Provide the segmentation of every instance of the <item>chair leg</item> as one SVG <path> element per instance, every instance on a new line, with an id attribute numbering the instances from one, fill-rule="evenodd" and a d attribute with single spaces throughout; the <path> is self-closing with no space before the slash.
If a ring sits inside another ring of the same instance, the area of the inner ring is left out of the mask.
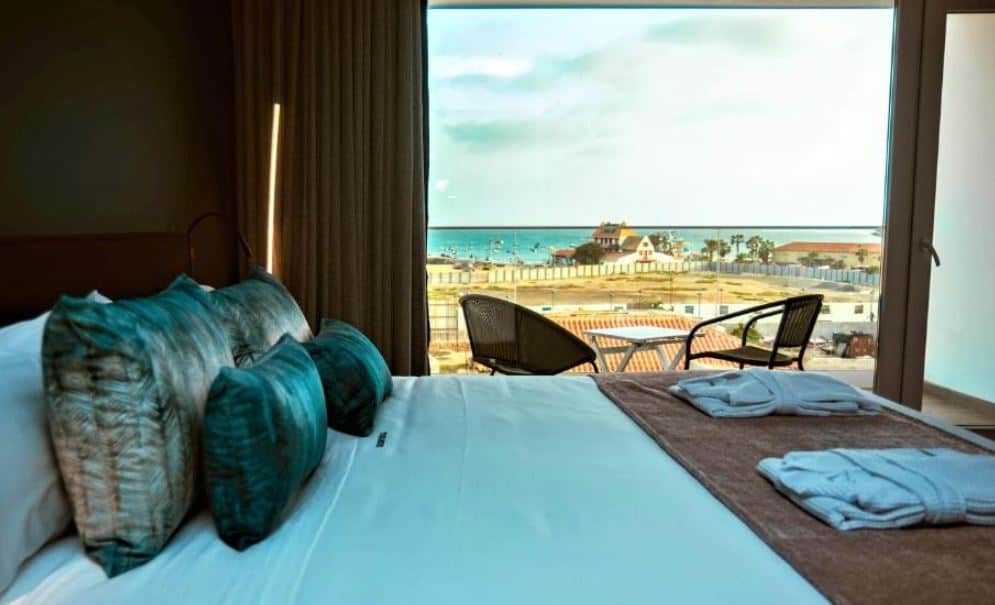
<path id="1" fill-rule="evenodd" d="M 799 371 L 805 371 L 805 370 L 802 357 L 798 357 L 797 363 Z"/>
<path id="2" fill-rule="evenodd" d="M 744 369 L 745 365 L 743 362 L 740 362 L 739 365 L 739 369 L 742 370 Z"/>
<path id="3" fill-rule="evenodd" d="M 594 362 L 589 362 L 593 369 L 593 373 L 599 373 L 599 369 L 596 363 Z"/>
<path id="4" fill-rule="evenodd" d="M 492 369 L 490 373 L 491 376 L 494 376 L 496 373 L 496 369 Z"/>

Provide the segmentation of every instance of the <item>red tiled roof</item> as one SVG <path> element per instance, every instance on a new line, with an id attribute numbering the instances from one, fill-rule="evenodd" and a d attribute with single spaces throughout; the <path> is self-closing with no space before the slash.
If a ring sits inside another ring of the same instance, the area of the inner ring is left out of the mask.
<path id="1" fill-rule="evenodd" d="M 547 316 L 587 342 L 585 330 L 635 326 L 652 326 L 686 330 L 690 330 L 697 322 L 693 318 L 652 314 L 614 314 L 566 316 L 553 314 Z M 718 330 L 706 328 L 703 336 L 696 338 L 694 350 L 714 350 L 738 347 L 741 343 L 739 339 Z M 643 351 L 634 355 L 626 368 L 626 372 L 649 372 L 662 370 L 659 359 L 654 351 Z M 664 352 L 670 360 L 680 351 L 681 343 L 663 345 Z M 711 359 L 695 361 L 716 367 L 738 367 L 737 364 Z M 615 368 L 622 358 L 622 353 L 606 355 L 606 360 L 611 368 Z M 599 338 L 599 343 L 605 347 L 625 345 L 623 341 Z M 589 372 L 583 366 L 570 372 Z"/>
<path id="2" fill-rule="evenodd" d="M 778 252 L 804 252 L 827 253 L 844 253 L 851 254 L 855 253 L 860 249 L 866 250 L 869 255 L 879 255 L 881 252 L 881 244 L 877 243 L 849 243 L 827 242 L 791 242 L 776 247 L 774 250 Z"/>
<path id="3" fill-rule="evenodd" d="M 569 258 L 574 256 L 576 250 L 572 249 L 561 249 L 554 252 L 554 257 L 565 258 Z"/>

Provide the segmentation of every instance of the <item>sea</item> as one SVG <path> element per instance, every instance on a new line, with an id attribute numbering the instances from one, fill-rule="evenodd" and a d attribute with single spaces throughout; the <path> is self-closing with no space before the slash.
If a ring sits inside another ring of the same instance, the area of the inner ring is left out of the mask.
<path id="1" fill-rule="evenodd" d="M 523 262 L 527 264 L 539 264 L 549 262 L 553 250 L 575 247 L 589 241 L 595 227 L 588 228 L 566 227 L 430 227 L 428 233 L 428 253 L 430 257 L 446 256 L 450 258 L 507 263 Z M 640 236 L 660 232 L 669 232 L 672 239 L 683 240 L 686 253 L 700 252 L 706 239 L 724 239 L 728 242 L 733 234 L 742 234 L 746 240 L 755 235 L 771 240 L 777 245 L 798 241 L 814 242 L 881 243 L 880 227 L 711 227 L 631 226 Z M 741 251 L 747 251 L 745 245 L 741 245 Z M 736 254 L 734 246 L 732 256 Z"/>

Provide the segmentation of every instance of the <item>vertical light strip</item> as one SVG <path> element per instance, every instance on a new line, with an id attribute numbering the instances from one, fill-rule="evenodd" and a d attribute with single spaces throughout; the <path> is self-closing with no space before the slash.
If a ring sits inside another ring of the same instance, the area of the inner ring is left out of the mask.
<path id="1" fill-rule="evenodd" d="M 267 218 L 267 242 L 266 269 L 272 274 L 274 263 L 274 245 L 276 180 L 280 123 L 280 103 L 275 103 L 273 110 L 273 117 L 271 139 Z"/>

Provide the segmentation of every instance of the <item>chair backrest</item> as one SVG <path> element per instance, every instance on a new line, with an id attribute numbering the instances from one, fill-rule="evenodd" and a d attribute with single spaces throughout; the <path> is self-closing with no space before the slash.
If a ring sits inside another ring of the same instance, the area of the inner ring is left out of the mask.
<path id="1" fill-rule="evenodd" d="M 516 305 L 498 298 L 480 295 L 466 295 L 458 299 L 465 316 L 472 354 L 476 358 L 490 358 L 505 364 L 517 364 L 518 356 L 518 348 L 516 328 Z"/>
<path id="2" fill-rule="evenodd" d="M 823 295 L 817 294 L 789 298 L 784 301 L 784 308 L 773 349 L 786 348 L 806 347 L 808 343 L 822 307 Z"/>
<path id="3" fill-rule="evenodd" d="M 556 374 L 584 363 L 593 363 L 596 358 L 594 351 L 582 340 L 558 324 L 538 313 L 504 299 L 478 294 L 468 294 L 459 299 L 464 312 L 473 358 L 486 363 L 495 363 L 536 374 Z"/>

